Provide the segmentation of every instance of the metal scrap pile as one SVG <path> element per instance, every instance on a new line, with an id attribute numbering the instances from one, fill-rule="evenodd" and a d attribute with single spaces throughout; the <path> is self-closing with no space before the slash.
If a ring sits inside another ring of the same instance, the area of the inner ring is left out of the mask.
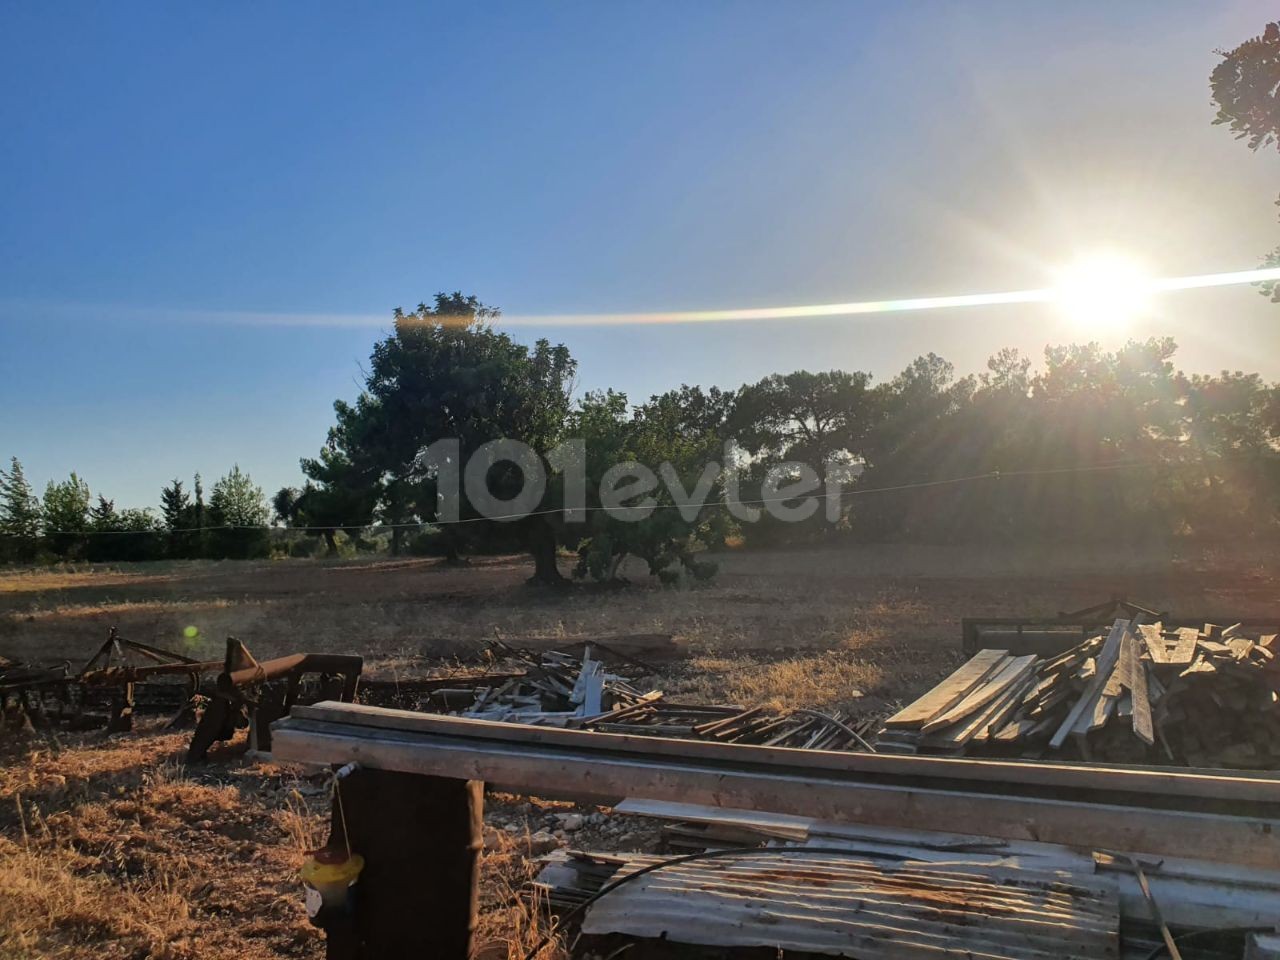
<path id="1" fill-rule="evenodd" d="M 659 689 L 641 693 L 632 679 L 606 668 L 604 662 L 593 657 L 603 649 L 618 659 L 630 659 L 598 641 L 585 641 L 581 658 L 555 649 L 537 653 L 496 640 L 489 642 L 492 655 L 502 662 L 519 664 L 524 672 L 496 674 L 502 682 L 485 685 L 481 678 L 470 678 L 468 687 L 435 689 L 430 700 L 435 709 L 469 718 L 588 729 L 602 732 L 810 749 L 843 750 L 871 750 L 868 739 L 877 724 L 873 719 L 856 720 L 837 711 L 831 715 L 809 710 L 797 710 L 782 714 L 759 707 L 669 702 Z M 640 661 L 630 661 L 638 667 L 657 672 Z"/>
<path id="2" fill-rule="evenodd" d="M 1165 916 L 1186 934 L 1181 956 L 1207 958 L 1273 956 L 1256 950 L 1270 940 L 1250 942 L 1244 932 L 1259 914 L 1273 909 L 1280 876 L 1274 871 L 1253 871 L 1245 882 L 1236 868 L 1173 859 L 1151 860 L 1042 843 L 901 829 L 675 803 L 626 800 L 615 813 L 661 819 L 667 844 L 707 853 L 675 856 L 560 849 L 541 859 L 542 869 L 526 889 L 527 900 L 544 906 L 577 935 L 577 956 L 609 956 L 626 947 L 643 957 L 685 957 L 693 944 L 721 956 L 737 956 L 736 949 L 802 956 L 914 957 L 1075 958 L 1154 957 L 1172 938 Z M 1157 895 L 1164 915 L 1151 910 Z"/>
<path id="3" fill-rule="evenodd" d="M 1253 639 L 1241 635 L 1240 626 L 1166 629 L 1160 624 L 1118 619 L 1106 634 L 1097 634 L 1056 657 L 1010 656 L 1003 650 L 982 650 L 937 687 L 886 720 L 877 745 L 882 752 L 1018 755 L 1035 758 L 1070 751 L 1085 758 L 1121 762 L 1169 762 L 1201 767 L 1272 768 L 1280 766 L 1280 666 L 1276 634 Z"/>
<path id="4" fill-rule="evenodd" d="M 586 643 L 581 659 L 552 649 L 538 653 L 512 646 L 499 639 L 489 641 L 489 649 L 496 659 L 519 664 L 523 671 L 494 686 L 479 686 L 468 692 L 472 698 L 469 704 L 454 712 L 470 718 L 549 725 L 568 726 L 572 720 L 596 716 L 614 708 L 636 704 L 645 697 L 622 676 L 606 670 L 604 662 L 593 657 L 592 643 Z M 433 700 L 447 708 L 454 691 L 444 690 L 433 693 Z"/>

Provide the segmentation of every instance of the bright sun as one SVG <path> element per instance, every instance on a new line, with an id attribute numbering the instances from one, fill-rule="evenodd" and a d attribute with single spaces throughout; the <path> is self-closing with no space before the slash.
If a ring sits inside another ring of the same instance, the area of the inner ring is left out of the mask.
<path id="1" fill-rule="evenodd" d="M 1098 331 L 1125 327 L 1149 311 L 1153 282 L 1148 271 L 1138 260 L 1118 252 L 1100 251 L 1080 258 L 1058 272 L 1053 290 L 1053 301 L 1071 322 L 1083 330 Z"/>

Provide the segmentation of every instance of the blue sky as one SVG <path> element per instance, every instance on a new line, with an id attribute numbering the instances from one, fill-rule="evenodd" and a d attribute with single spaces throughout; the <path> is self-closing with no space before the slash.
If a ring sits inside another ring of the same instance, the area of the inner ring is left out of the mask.
<path id="1" fill-rule="evenodd" d="M 1039 287 L 1054 267 L 1101 244 L 1134 252 L 1163 274 L 1246 270 L 1277 242 L 1278 156 L 1252 154 L 1212 120 L 1207 80 L 1215 50 L 1259 33 L 1270 12 L 1260 3 L 706 3 L 254 4 L 5 4 L 0 7 L 0 456 L 19 455 L 37 484 L 75 469 L 121 505 L 152 505 L 166 480 L 200 471 L 211 481 L 237 461 L 269 490 L 300 479 L 296 461 L 321 445 L 335 398 L 357 392 L 360 367 L 394 307 L 458 288 L 517 315 L 750 307 Z M 838 320 L 647 327 L 517 327 L 516 336 L 562 338 L 580 360 L 580 388 L 615 386 L 637 399 L 685 381 L 733 386 L 774 371 L 844 367 L 888 377 L 917 354 L 933 349 L 968 373 L 1006 344 L 1038 356 L 1048 342 L 1171 333 L 1187 370 L 1246 369 L 1280 379 L 1280 308 L 1241 287 L 1179 294 L 1129 330 L 1078 329 L 1046 307 L 1009 307 Z"/>

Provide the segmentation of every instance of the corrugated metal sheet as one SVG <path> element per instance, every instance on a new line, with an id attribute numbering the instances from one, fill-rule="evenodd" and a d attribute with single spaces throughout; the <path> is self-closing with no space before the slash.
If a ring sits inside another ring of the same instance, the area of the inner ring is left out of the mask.
<path id="1" fill-rule="evenodd" d="M 605 896 L 587 911 L 582 932 L 590 934 L 617 933 L 713 946 L 761 946 L 869 960 L 954 957 L 1023 960 L 1060 960 L 1064 958 L 1115 958 L 1119 956 L 1119 909 L 1115 883 L 1108 877 L 1030 871 L 968 863 L 883 862 L 826 855 L 693 861 L 649 873 Z M 661 858 L 636 857 L 622 873 Z"/>

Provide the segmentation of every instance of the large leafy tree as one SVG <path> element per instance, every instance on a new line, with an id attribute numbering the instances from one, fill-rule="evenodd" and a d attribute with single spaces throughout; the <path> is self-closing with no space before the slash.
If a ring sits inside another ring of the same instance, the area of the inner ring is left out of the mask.
<path id="1" fill-rule="evenodd" d="M 89 528 L 91 497 L 89 487 L 85 481 L 72 472 L 67 480 L 59 482 L 49 481 L 44 494 L 42 512 L 46 531 L 55 534 L 81 534 Z"/>
<path id="2" fill-rule="evenodd" d="M 271 515 L 263 490 L 237 464 L 211 487 L 209 506 L 209 517 L 212 523 L 212 541 L 216 556 L 246 558 L 266 555 L 270 546 L 266 526 Z"/>
<path id="3" fill-rule="evenodd" d="M 237 464 L 224 476 L 214 483 L 210 498 L 210 512 L 215 525 L 235 527 L 260 527 L 268 524 L 269 510 L 261 487 L 255 484 L 249 474 L 241 470 Z"/>
<path id="4" fill-rule="evenodd" d="M 344 530 L 349 533 L 356 533 L 366 525 L 376 501 L 375 488 L 358 483 L 358 479 L 344 475 L 345 464 L 326 448 L 319 460 L 308 462 L 314 475 L 328 478 L 322 486 L 308 480 L 301 489 L 288 487 L 282 488 L 272 498 L 273 509 L 276 519 L 288 526 L 306 528 L 307 533 L 324 538 L 329 556 L 338 554 L 337 533 Z"/>
<path id="5" fill-rule="evenodd" d="M 719 464 L 723 451 L 722 438 L 729 410 L 728 394 L 709 395 L 698 388 L 684 386 L 630 410 L 625 395 L 612 391 L 587 393 L 570 416 L 570 433 L 582 443 L 588 512 L 584 523 L 569 525 L 583 534 L 579 547 L 579 563 L 575 572 L 599 580 L 615 580 L 626 557 L 643 559 L 650 574 L 665 580 L 675 579 L 682 568 L 698 580 L 712 575 L 716 567 L 698 556 L 701 546 L 723 536 L 722 476 Z M 652 488 L 638 487 L 636 495 L 616 504 L 602 504 L 602 490 L 633 481 L 628 477 L 611 477 L 612 473 L 634 462 L 654 472 L 658 484 Z M 679 499 L 673 493 L 673 484 L 680 489 Z"/>
<path id="6" fill-rule="evenodd" d="M 1253 152 L 1270 147 L 1280 148 L 1280 22 L 1267 23 L 1262 34 L 1246 41 L 1231 51 L 1219 51 L 1223 59 L 1212 72 L 1210 82 L 1213 100 L 1218 108 L 1213 123 L 1227 125 L 1237 139 L 1244 140 Z M 1280 284 L 1270 282 L 1262 285 L 1263 292 L 1276 302 L 1280 302 Z M 1266 257 L 1266 266 L 1280 266 L 1280 246 Z"/>
<path id="7" fill-rule="evenodd" d="M 734 466 L 739 472 L 740 496 L 751 502 L 766 496 L 765 480 L 770 479 L 783 488 L 803 479 L 805 467 L 819 476 L 849 482 L 854 476 L 876 414 L 869 373 L 834 370 L 815 373 L 801 370 L 786 374 L 774 374 L 741 388 L 736 396 L 731 421 L 734 438 L 743 452 Z M 779 542 L 807 538 L 830 529 L 826 504 L 806 521 L 781 522 L 767 512 L 744 530 L 749 542 Z"/>
<path id="8" fill-rule="evenodd" d="M 42 512 L 44 533 L 52 549 L 61 556 L 83 552 L 84 536 L 90 525 L 91 494 L 87 483 L 73 471 L 67 480 L 59 482 L 49 481 L 43 497 Z"/>
<path id="9" fill-rule="evenodd" d="M 398 545 L 402 524 L 439 520 L 439 471 L 422 454 L 439 440 L 457 440 L 463 464 L 488 440 L 509 439 L 523 442 L 543 458 L 560 441 L 569 407 L 575 364 L 566 347 L 542 339 L 529 348 L 494 328 L 499 312 L 469 295 L 442 293 L 410 312 L 395 309 L 392 334 L 375 345 L 361 395 L 353 403 L 335 402 L 336 421 L 321 458 L 303 461 L 303 472 L 338 503 L 346 496 L 353 512 L 348 524 L 375 515 L 393 526 L 393 543 Z M 534 556 L 536 581 L 561 580 L 556 564 L 558 527 L 552 517 L 535 516 L 515 522 L 516 535 Z M 500 499 L 510 499 L 520 488 L 523 476 L 513 464 L 500 463 L 487 473 L 488 492 Z M 461 490 L 460 517 L 472 521 L 480 515 Z M 557 497 L 554 483 L 547 491 L 548 503 Z"/>
<path id="10" fill-rule="evenodd" d="M 733 420 L 738 442 L 753 455 L 769 460 L 793 460 L 806 463 L 817 469 L 830 462 L 846 462 L 858 457 L 873 417 L 869 396 L 870 374 L 834 370 L 817 373 L 798 371 L 785 375 L 775 374 L 742 388 L 738 396 Z"/>

